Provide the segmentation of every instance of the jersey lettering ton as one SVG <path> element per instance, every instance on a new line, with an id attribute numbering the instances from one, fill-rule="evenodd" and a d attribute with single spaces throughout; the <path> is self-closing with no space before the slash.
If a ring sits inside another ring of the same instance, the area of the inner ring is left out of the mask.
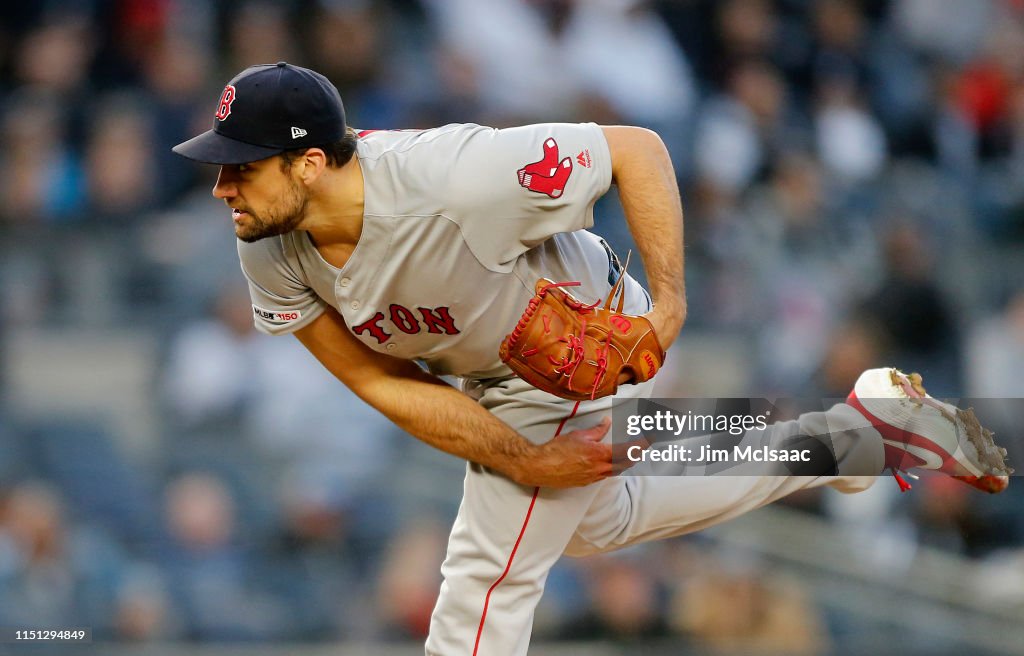
<path id="1" fill-rule="evenodd" d="M 497 355 L 501 339 L 514 327 L 533 292 L 538 277 L 582 282 L 573 292 L 590 303 L 608 293 L 608 256 L 599 238 L 584 229 L 593 225 L 593 205 L 611 185 L 610 155 L 602 130 L 594 124 L 544 124 L 501 130 L 469 124 L 456 124 L 423 131 L 374 131 L 361 136 L 356 152 L 364 177 L 364 221 L 359 241 L 342 270 L 329 265 L 320 255 L 306 232 L 298 231 L 252 243 L 237 242 L 242 268 L 249 282 L 256 327 L 267 334 L 291 333 L 317 318 L 329 304 L 341 314 L 350 330 L 368 347 L 392 356 L 423 361 L 434 374 L 484 378 L 509 374 Z M 648 309 L 637 293 L 626 299 L 634 312 Z"/>

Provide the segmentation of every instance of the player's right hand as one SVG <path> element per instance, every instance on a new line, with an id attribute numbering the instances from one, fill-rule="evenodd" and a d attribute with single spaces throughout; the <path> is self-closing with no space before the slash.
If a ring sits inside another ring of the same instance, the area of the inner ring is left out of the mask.
<path id="1" fill-rule="evenodd" d="M 557 436 L 545 444 L 538 445 L 520 475 L 515 477 L 516 482 L 524 485 L 560 488 L 578 487 L 593 483 L 613 475 L 617 470 L 613 460 L 613 446 L 601 442 L 611 426 L 611 419 L 606 417 L 593 427 L 571 431 Z"/>

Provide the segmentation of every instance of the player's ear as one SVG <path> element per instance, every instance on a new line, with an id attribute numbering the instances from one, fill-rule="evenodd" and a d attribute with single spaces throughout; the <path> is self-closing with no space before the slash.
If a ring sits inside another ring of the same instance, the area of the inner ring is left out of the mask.
<path id="1" fill-rule="evenodd" d="M 314 183 L 327 167 L 327 158 L 326 154 L 321 148 L 308 148 L 303 155 L 297 161 L 298 166 L 296 171 L 300 179 L 307 185 Z"/>

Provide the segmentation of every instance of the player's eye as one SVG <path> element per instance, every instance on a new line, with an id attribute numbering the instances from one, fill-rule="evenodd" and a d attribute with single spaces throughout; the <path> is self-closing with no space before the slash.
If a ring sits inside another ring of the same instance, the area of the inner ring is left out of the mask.
<path id="1" fill-rule="evenodd" d="M 251 170 L 251 167 L 247 164 L 242 164 L 238 165 L 238 171 L 242 173 L 246 172 Z"/>

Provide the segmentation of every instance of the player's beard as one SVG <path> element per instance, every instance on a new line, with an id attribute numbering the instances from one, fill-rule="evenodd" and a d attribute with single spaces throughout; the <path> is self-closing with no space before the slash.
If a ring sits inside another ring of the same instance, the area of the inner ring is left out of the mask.
<path id="1" fill-rule="evenodd" d="M 281 196 L 277 205 L 260 214 L 247 210 L 248 220 L 246 224 L 236 224 L 235 228 L 236 236 L 243 241 L 250 243 L 269 237 L 281 235 L 295 230 L 303 218 L 308 204 L 308 197 L 301 186 L 295 181 L 290 179 L 287 191 Z"/>

